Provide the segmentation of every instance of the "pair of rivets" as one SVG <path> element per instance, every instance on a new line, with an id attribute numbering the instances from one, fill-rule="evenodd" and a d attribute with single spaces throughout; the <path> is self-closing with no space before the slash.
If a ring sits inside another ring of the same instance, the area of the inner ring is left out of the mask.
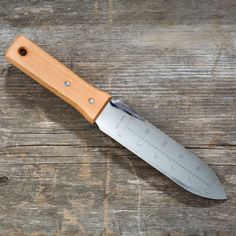
<path id="1" fill-rule="evenodd" d="M 64 84 L 65 87 L 69 87 L 71 85 L 70 81 L 65 81 Z M 95 102 L 93 98 L 89 98 L 88 101 L 89 104 L 94 104 L 94 102 Z"/>

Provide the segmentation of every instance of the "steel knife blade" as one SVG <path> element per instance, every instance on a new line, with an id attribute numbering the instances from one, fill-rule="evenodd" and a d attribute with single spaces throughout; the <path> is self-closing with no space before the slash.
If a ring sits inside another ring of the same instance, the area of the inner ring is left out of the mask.
<path id="1" fill-rule="evenodd" d="M 120 101 L 112 99 L 109 94 L 98 89 L 87 83 L 65 66 L 24 36 L 19 36 L 8 49 L 5 56 L 8 61 L 17 67 L 43 86 L 61 98 L 72 106 L 77 110 L 91 123 L 96 123 L 99 129 L 122 145 L 189 192 L 205 198 L 214 199 L 227 199 L 226 194 L 217 176 L 209 166 L 193 153 L 186 149 L 147 121 L 128 106 Z"/>

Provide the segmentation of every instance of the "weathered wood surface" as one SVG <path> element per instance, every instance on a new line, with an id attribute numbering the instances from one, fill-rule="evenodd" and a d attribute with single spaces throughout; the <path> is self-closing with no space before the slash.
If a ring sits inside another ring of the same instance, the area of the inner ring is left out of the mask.
<path id="1" fill-rule="evenodd" d="M 195 0 L 167 1 L 156 0 L 134 1 L 103 0 L 99 1 L 16 1 L 2 0 L 0 4 L 0 181 L 0 235 L 8 236 L 23 235 L 125 235 L 235 235 L 236 229 L 236 68 L 236 5 L 234 0 L 220 1 L 199 1 Z M 34 40 L 41 46 L 89 82 L 99 86 L 130 105 L 154 124 L 196 153 L 212 167 L 224 185 L 229 198 L 225 203 L 203 199 L 186 192 L 138 158 L 87 123 L 76 111 L 41 87 L 4 60 L 4 52 L 11 41 L 17 34 L 23 34 Z"/>

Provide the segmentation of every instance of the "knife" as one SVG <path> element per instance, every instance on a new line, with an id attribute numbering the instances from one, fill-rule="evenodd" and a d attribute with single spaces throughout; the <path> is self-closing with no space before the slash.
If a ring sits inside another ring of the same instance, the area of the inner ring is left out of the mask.
<path id="1" fill-rule="evenodd" d="M 179 185 L 190 192 L 202 197 L 212 199 L 227 199 L 226 194 L 218 178 L 210 167 L 193 153 L 186 149 L 171 138 L 155 127 L 134 111 L 130 107 L 118 100 L 112 99 L 111 95 L 98 89 L 89 84 L 65 66 L 24 36 L 18 36 L 12 44 L 7 50 L 5 56 L 8 61 L 46 88 L 69 104 L 82 114 L 87 121 L 92 124 L 96 123 L 99 129 L 145 161 Z"/>

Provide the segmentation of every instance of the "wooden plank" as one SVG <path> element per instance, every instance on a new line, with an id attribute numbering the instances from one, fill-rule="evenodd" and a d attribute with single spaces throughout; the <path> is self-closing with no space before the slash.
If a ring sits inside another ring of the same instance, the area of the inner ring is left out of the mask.
<path id="1" fill-rule="evenodd" d="M 15 225 L 11 222 L 16 222 L 26 231 L 30 232 L 36 229 L 42 233 L 61 233 L 65 231 L 70 236 L 75 231 L 79 236 L 84 230 L 87 234 L 98 235 L 103 231 L 104 225 L 115 234 L 122 235 L 128 234 L 133 235 L 143 232 L 156 232 L 158 236 L 165 232 L 174 232 L 181 228 L 186 233 L 192 233 L 199 230 L 199 227 L 212 231 L 226 230 L 234 227 L 235 217 L 234 210 L 235 199 L 231 199 L 226 202 L 216 202 L 208 200 L 203 200 L 183 190 L 152 169 L 129 160 L 122 164 L 112 162 L 113 156 L 107 153 L 107 163 L 101 165 L 88 163 L 84 164 L 31 164 L 27 165 L 11 164 L 1 164 L 1 174 L 11 175 L 8 185 L 1 185 L 2 192 L 1 199 L 5 204 L 1 206 L 1 229 L 11 229 Z M 229 179 L 236 173 L 235 168 L 219 166 L 214 168 L 220 177 L 229 178 L 227 182 L 230 183 Z M 235 191 L 235 180 L 231 179 L 230 193 Z M 230 220 L 224 216 L 230 214 Z M 183 224 L 184 228 L 179 223 L 184 220 Z"/>
<path id="2" fill-rule="evenodd" d="M 236 131 L 235 127 L 236 113 L 236 69 L 235 64 L 236 52 L 235 1 L 159 1 L 154 0 L 142 1 L 120 1 L 116 0 L 88 1 L 16 1 L 2 0 L 0 4 L 0 187 L 0 235 L 166 235 L 233 235 L 236 230 L 236 168 Z M 87 81 L 100 87 L 130 105 L 148 120 L 197 154 L 209 164 L 217 174 L 225 187 L 229 199 L 223 203 L 199 198 L 183 190 L 135 156 L 104 135 L 94 126 L 88 124 L 76 111 L 41 87 L 15 68 L 8 65 L 3 56 L 5 50 L 17 34 L 25 34 Z"/>

